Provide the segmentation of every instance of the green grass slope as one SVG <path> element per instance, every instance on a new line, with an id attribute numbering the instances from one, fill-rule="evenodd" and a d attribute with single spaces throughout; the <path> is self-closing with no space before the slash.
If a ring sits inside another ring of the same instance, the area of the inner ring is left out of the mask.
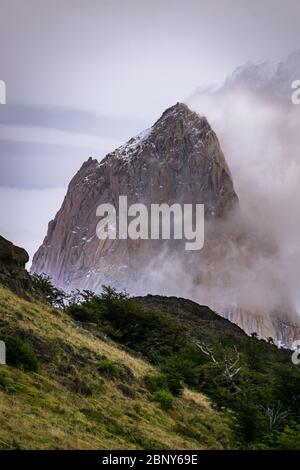
<path id="1" fill-rule="evenodd" d="M 44 278 L 32 278 L 30 289 L 24 292 L 26 299 L 18 296 L 4 286 L 0 286 L 0 339 L 5 341 L 7 348 L 7 365 L 0 367 L 0 448 L 7 449 L 248 449 L 300 449 L 300 366 L 292 364 L 290 351 L 278 349 L 270 342 L 247 336 L 242 330 L 206 307 L 187 300 L 173 297 L 149 296 L 133 299 L 106 286 L 99 297 L 87 291 L 67 297 Z"/>
<path id="2" fill-rule="evenodd" d="M 231 417 L 225 412 L 217 411 L 203 394 L 185 387 L 180 396 L 174 397 L 163 385 L 154 391 L 149 385 L 160 378 L 158 368 L 111 339 L 109 335 L 94 325 L 75 322 L 65 311 L 56 309 L 38 300 L 25 300 L 15 295 L 7 288 L 0 286 L 0 339 L 4 339 L 7 345 L 7 365 L 0 365 L 0 449 L 222 449 L 234 446 L 230 426 Z"/>

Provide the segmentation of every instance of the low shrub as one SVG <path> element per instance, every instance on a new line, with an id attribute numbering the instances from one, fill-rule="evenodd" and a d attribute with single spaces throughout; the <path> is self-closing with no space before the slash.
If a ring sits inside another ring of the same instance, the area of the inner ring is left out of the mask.
<path id="1" fill-rule="evenodd" d="M 154 400 L 159 403 L 160 406 L 162 410 L 167 411 L 171 410 L 173 406 L 173 396 L 168 390 L 162 389 L 157 391 L 156 391 L 153 396 Z"/>
<path id="2" fill-rule="evenodd" d="M 23 341 L 19 338 L 14 336 L 8 335 L 0 335 L 0 340 L 4 341 L 6 348 L 6 360 L 7 364 L 16 367 L 21 368 L 27 371 L 37 372 L 39 368 L 38 360 L 33 350 Z"/>
<path id="3" fill-rule="evenodd" d="M 150 393 L 153 394 L 158 391 L 160 390 L 164 390 L 169 391 L 168 389 L 167 378 L 164 374 L 157 373 L 155 374 L 150 374 L 145 376 L 144 379 L 145 386 Z"/>
<path id="4" fill-rule="evenodd" d="M 36 295 L 45 299 L 48 303 L 54 307 L 60 308 L 64 308 L 67 300 L 66 295 L 63 291 L 55 287 L 52 282 L 50 277 L 44 274 L 35 274 L 31 276 L 32 282 L 33 291 Z"/>
<path id="5" fill-rule="evenodd" d="M 100 373 L 100 374 L 109 379 L 115 379 L 120 380 L 127 381 L 133 378 L 134 377 L 132 371 L 127 367 L 123 365 L 115 363 L 106 358 L 101 360 L 97 363 L 97 369 Z"/>
<path id="6" fill-rule="evenodd" d="M 170 392 L 175 396 L 180 396 L 182 393 L 184 388 L 182 378 L 178 372 L 174 371 L 169 371 L 166 375 L 167 385 Z"/>

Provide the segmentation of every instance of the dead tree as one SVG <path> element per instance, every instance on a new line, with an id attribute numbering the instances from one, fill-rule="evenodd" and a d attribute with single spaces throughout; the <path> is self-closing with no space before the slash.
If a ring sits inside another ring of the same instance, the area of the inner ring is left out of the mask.
<path id="1" fill-rule="evenodd" d="M 213 350 L 212 347 L 207 346 L 205 343 L 201 343 L 200 341 L 195 341 L 194 339 L 193 343 L 200 349 L 202 353 L 206 355 L 216 364 L 218 364 L 218 363 L 213 354 Z"/>
<path id="2" fill-rule="evenodd" d="M 225 353 L 224 364 L 225 368 L 223 374 L 227 381 L 233 389 L 239 391 L 240 389 L 235 382 L 235 378 L 239 373 L 241 369 L 240 360 L 240 354 L 237 349 L 238 348 L 234 347 L 235 353 L 235 358 L 229 357 Z"/>
<path id="3" fill-rule="evenodd" d="M 287 412 L 282 410 L 282 404 L 279 402 L 274 408 L 268 407 L 263 407 L 269 423 L 269 431 L 272 432 L 277 425 L 282 420 L 286 417 L 288 413 Z"/>
<path id="4" fill-rule="evenodd" d="M 214 364 L 222 368 L 224 373 L 222 374 L 225 378 L 231 389 L 235 391 L 240 391 L 240 389 L 235 382 L 235 378 L 239 373 L 241 369 L 240 360 L 240 354 L 236 347 L 234 347 L 235 354 L 234 357 L 230 357 L 226 352 L 224 358 L 224 362 L 217 361 L 213 353 L 213 348 L 204 343 L 197 340 L 192 340 L 195 345 L 201 350 L 201 352 L 210 358 Z"/>

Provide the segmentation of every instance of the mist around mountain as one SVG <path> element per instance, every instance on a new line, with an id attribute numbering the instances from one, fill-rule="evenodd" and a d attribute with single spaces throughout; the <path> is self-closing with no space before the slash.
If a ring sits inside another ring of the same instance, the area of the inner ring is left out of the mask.
<path id="1" fill-rule="evenodd" d="M 255 245 L 250 244 L 249 257 L 250 264 L 240 263 L 240 254 L 233 245 L 225 260 L 221 260 L 217 269 L 220 278 L 230 272 L 236 292 L 224 289 L 220 284 L 214 291 L 215 308 L 242 326 L 244 321 L 248 321 L 248 316 L 243 315 L 242 310 L 252 312 L 252 327 L 258 332 L 257 317 L 264 321 L 266 315 L 258 315 L 272 305 L 283 314 L 285 310 L 293 310 L 294 319 L 298 317 L 300 308 L 298 282 L 300 253 L 299 234 L 299 192 L 300 164 L 298 159 L 300 142 L 299 129 L 300 107 L 292 103 L 292 82 L 300 77 L 300 52 L 296 51 L 286 60 L 278 64 L 262 63 L 248 63 L 238 68 L 226 81 L 222 87 L 212 90 L 198 90 L 186 101 L 191 108 L 206 115 L 217 133 L 233 177 L 235 188 L 239 198 L 239 218 L 234 217 L 229 224 L 239 231 L 239 227 L 246 230 Z M 228 308 L 224 310 L 222 304 L 227 295 L 237 309 Z M 268 249 L 257 250 L 258 246 Z"/>
<path id="2" fill-rule="evenodd" d="M 300 49 L 290 54 L 286 60 L 277 63 L 266 61 L 258 63 L 254 63 L 250 61 L 239 67 L 229 76 L 224 85 L 224 89 L 231 90 L 229 89 L 239 88 L 246 89 L 258 92 L 283 102 L 290 101 L 291 93 L 291 85 L 295 80 L 299 80 L 300 68 Z"/>

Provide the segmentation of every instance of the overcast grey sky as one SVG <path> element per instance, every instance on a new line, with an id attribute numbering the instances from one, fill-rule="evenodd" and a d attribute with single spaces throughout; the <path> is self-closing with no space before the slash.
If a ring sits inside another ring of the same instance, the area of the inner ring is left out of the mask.
<path id="1" fill-rule="evenodd" d="M 46 224 L 59 207 L 69 179 L 89 154 L 99 158 L 156 120 L 165 108 L 187 97 L 195 88 L 212 84 L 221 84 L 236 67 L 248 61 L 273 60 L 277 62 L 285 58 L 294 50 L 299 48 L 300 0 L 55 0 L 54 0 L 0 0 L 0 79 L 5 80 L 7 87 L 7 105 L 0 107 L 0 233 L 25 246 L 32 253 L 37 247 L 46 231 Z"/>
<path id="2" fill-rule="evenodd" d="M 161 109 L 184 97 L 202 83 L 221 82 L 230 71 L 247 60 L 282 59 L 299 46 L 299 0 L 77 0 L 1 0 L 0 37 L 0 67 L 2 78 L 7 81 L 9 102 L 31 105 L 67 106 L 119 117 L 132 115 L 141 118 L 155 118 Z"/>

